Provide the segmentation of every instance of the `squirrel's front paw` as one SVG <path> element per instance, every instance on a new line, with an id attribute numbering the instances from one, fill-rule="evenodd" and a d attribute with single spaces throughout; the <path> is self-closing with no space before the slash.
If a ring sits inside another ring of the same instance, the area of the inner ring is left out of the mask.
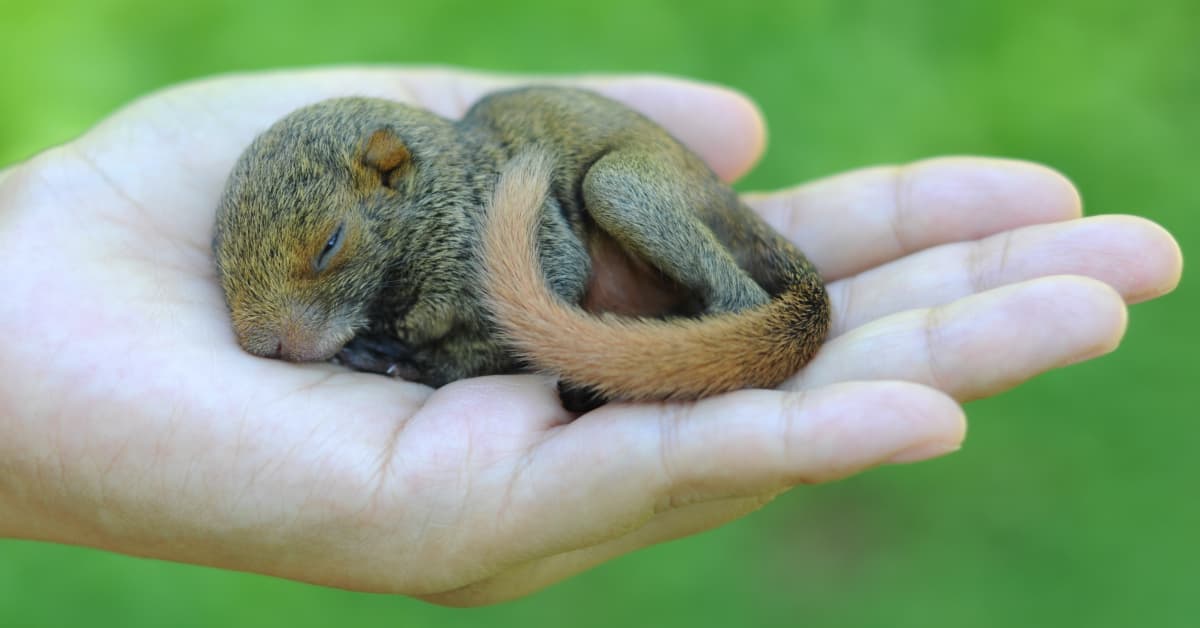
<path id="1" fill-rule="evenodd" d="M 421 372 L 416 366 L 410 363 L 401 363 L 397 362 L 389 365 L 385 371 L 387 376 L 408 381 L 420 381 L 421 377 Z"/>
<path id="2" fill-rule="evenodd" d="M 391 377 L 414 381 L 420 379 L 420 371 L 411 360 L 412 352 L 407 345 L 395 339 L 379 338 L 355 337 L 340 350 L 333 358 L 334 362 L 355 370 L 386 375 Z"/>

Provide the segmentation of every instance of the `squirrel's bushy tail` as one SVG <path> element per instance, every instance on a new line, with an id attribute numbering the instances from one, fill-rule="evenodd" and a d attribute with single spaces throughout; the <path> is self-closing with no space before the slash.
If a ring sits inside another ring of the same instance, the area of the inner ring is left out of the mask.
<path id="1" fill-rule="evenodd" d="M 501 175 L 488 212 L 483 241 L 484 281 L 489 308 L 506 340 L 533 368 L 618 400 L 692 399 L 738 389 L 773 387 L 798 371 L 815 353 L 827 334 L 830 319 L 828 300 L 821 280 L 809 271 L 798 269 L 788 275 L 785 289 L 766 305 L 744 311 L 693 318 L 647 319 L 588 312 L 561 299 L 550 290 L 541 269 L 537 235 L 538 216 L 548 191 L 553 165 L 547 156 L 528 152 L 513 159 Z"/>

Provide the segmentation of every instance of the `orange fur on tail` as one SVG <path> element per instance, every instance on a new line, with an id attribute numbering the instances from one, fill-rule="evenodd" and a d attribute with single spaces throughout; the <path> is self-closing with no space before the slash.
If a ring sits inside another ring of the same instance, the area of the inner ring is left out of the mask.
<path id="1" fill-rule="evenodd" d="M 484 272 L 490 310 L 509 344 L 537 370 L 553 374 L 573 384 L 590 388 L 611 399 L 638 400 L 667 399 L 691 399 L 748 387 L 771 388 L 796 372 L 810 359 L 824 339 L 829 323 L 828 303 L 821 281 L 810 273 L 798 273 L 782 293 L 764 306 L 739 312 L 693 318 L 647 319 L 591 313 L 565 302 L 550 291 L 541 269 L 537 237 L 540 211 L 547 194 L 553 165 L 545 155 L 529 153 L 514 158 L 506 167 L 494 192 L 483 240 Z"/>

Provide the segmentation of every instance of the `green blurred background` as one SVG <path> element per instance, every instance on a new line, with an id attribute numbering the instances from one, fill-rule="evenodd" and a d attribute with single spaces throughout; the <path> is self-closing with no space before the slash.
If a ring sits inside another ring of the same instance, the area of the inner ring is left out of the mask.
<path id="1" fill-rule="evenodd" d="M 852 168 L 948 153 L 992 154 L 1049 162 L 1080 185 L 1089 213 L 1138 213 L 1164 224 L 1189 248 L 1200 232 L 1200 2 L 1159 0 L 1138 9 L 1123 1 L 965 3 L 860 1 L 725 3 L 610 0 L 577 6 L 561 1 L 466 3 L 344 0 L 320 10 L 285 1 L 174 3 L 156 1 L 0 2 L 0 165 L 75 136 L 130 99 L 178 81 L 226 71 L 351 62 L 435 63 L 535 72 L 650 71 L 687 75 L 736 86 L 758 100 L 770 123 L 770 151 L 743 188 L 774 188 Z M 1134 308 L 1126 344 L 1113 356 L 1046 375 L 1005 396 L 968 405 L 972 433 L 963 452 L 929 464 L 881 469 L 834 485 L 797 489 L 762 512 L 720 530 L 628 556 L 521 601 L 484 609 L 448 610 L 403 598 L 354 594 L 242 574 L 121 557 L 84 549 L 0 541 L 0 626 L 325 626 L 333 623 L 410 626 L 740 626 L 1200 626 L 1200 509 L 1196 487 L 1200 456 L 1196 281 L 1187 277 L 1178 293 Z"/>

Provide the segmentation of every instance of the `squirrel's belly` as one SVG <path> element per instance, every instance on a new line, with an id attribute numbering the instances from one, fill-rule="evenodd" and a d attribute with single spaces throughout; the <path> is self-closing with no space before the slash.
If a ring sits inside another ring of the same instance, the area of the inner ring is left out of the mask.
<path id="1" fill-rule="evenodd" d="M 687 302 L 688 294 L 684 288 L 648 264 L 625 251 L 608 234 L 597 231 L 589 240 L 588 245 L 592 266 L 582 306 L 585 310 L 596 313 L 605 312 L 629 316 L 661 316 L 678 312 L 681 305 Z"/>

